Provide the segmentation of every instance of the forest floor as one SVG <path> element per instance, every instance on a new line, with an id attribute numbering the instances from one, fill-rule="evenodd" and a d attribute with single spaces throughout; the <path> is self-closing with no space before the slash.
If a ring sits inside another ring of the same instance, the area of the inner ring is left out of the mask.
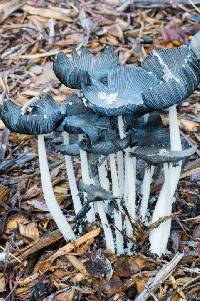
<path id="1" fill-rule="evenodd" d="M 173 208 L 172 226 L 167 255 L 159 258 L 148 251 L 148 237 L 149 229 L 138 222 L 135 223 L 133 256 L 117 256 L 106 250 L 100 222 L 85 227 L 82 236 L 72 243 L 66 243 L 49 215 L 43 197 L 41 188 L 36 137 L 11 133 L 0 120 L 0 252 L 7 254 L 6 262 L 0 262 L 0 300 L 54 300 L 59 301 L 82 300 L 167 300 L 175 301 L 184 300 L 200 300 L 200 151 L 188 159 L 184 165 L 176 194 L 176 201 Z M 120 3 L 116 0 L 73 0 L 69 1 L 51 0 L 6 1 L 2 0 L 0 6 L 0 94 L 2 99 L 6 95 L 19 104 L 24 104 L 32 98 L 48 91 L 57 102 L 62 100 L 72 91 L 59 83 L 52 70 L 52 62 L 55 54 L 61 49 L 70 54 L 72 47 L 80 48 L 85 45 L 94 53 L 100 52 L 106 44 L 110 46 L 119 54 L 120 63 L 138 63 L 144 55 L 155 49 L 175 47 L 188 42 L 193 34 L 200 30 L 200 9 L 193 4 L 188 5 L 182 4 L 151 7 L 151 0 L 148 7 L 136 7 Z M 53 186 L 58 201 L 63 211 L 70 221 L 74 215 L 63 156 L 55 152 L 51 145 L 53 135 L 47 135 L 47 148 Z M 195 91 L 191 97 L 185 101 L 179 109 L 178 115 L 181 132 L 190 145 L 200 145 L 200 114 L 199 91 Z M 144 299 L 136 299 L 151 278 L 154 284 L 149 284 Z M 156 198 L 162 184 L 152 185 L 153 198 Z M 78 180 L 80 177 L 79 162 L 75 161 Z M 161 271 L 162 278 L 156 282 L 155 275 Z M 170 265 L 170 272 L 166 272 Z"/>

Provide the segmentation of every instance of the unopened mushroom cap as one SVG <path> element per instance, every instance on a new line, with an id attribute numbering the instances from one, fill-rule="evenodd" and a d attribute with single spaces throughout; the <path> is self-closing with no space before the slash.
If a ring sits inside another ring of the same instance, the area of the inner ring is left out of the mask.
<path id="1" fill-rule="evenodd" d="M 31 106 L 31 112 L 27 112 L 24 114 L 22 114 L 22 106 L 16 104 L 9 99 L 4 101 L 1 107 L 0 116 L 2 120 L 5 124 L 11 131 L 23 134 L 32 135 L 37 135 L 42 134 L 49 133 L 53 131 L 57 128 L 64 118 L 64 114 L 62 112 L 62 105 L 55 102 L 53 98 L 48 95 L 44 95 L 39 100 L 34 102 Z"/>

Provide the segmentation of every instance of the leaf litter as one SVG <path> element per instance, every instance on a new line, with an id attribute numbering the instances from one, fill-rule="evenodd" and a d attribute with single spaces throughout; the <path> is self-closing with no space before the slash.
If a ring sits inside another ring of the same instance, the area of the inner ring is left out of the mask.
<path id="1" fill-rule="evenodd" d="M 160 260 L 148 251 L 148 235 L 149 229 L 138 222 L 134 223 L 134 256 L 117 256 L 106 250 L 99 221 L 89 227 L 81 224 L 83 235 L 76 240 L 66 244 L 47 211 L 41 190 L 36 141 L 34 137 L 10 133 L 0 120 L 0 259 L 6 257 L 6 262 L 0 261 L 0 297 L 4 300 L 41 300 L 45 301 L 84 300 L 175 300 L 200 300 L 200 231 L 199 227 L 200 215 L 200 170 L 199 155 L 195 155 L 185 162 L 176 196 L 177 200 L 172 217 L 172 229 L 168 247 L 169 253 Z M 154 1 L 146 7 L 138 4 L 121 3 L 127 1 L 109 0 L 74 1 L 42 0 L 13 1 L 3 0 L 0 5 L 0 57 L 1 61 L 0 72 L 0 95 L 7 95 L 21 105 L 42 93 L 48 92 L 58 101 L 62 101 L 71 91 L 59 83 L 52 71 L 52 60 L 59 49 L 70 55 L 72 47 L 79 49 L 85 44 L 96 54 L 107 45 L 112 46 L 119 55 L 121 63 L 138 63 L 143 56 L 154 49 L 178 46 L 189 41 L 192 35 L 199 30 L 198 14 L 195 5 L 179 4 L 172 7 L 169 0 L 165 9 Z M 67 185 L 63 158 L 52 149 L 49 143 L 48 152 L 52 180 L 58 201 L 66 215 L 71 220 L 74 216 L 68 183 Z M 182 133 L 191 146 L 199 146 L 200 141 L 199 134 L 199 91 L 197 91 L 179 108 L 179 121 Z M 79 162 L 75 158 L 74 162 L 78 181 L 80 178 Z M 161 184 L 158 180 L 152 189 L 156 197 Z M 52 133 L 46 137 L 48 142 L 55 138 Z"/>

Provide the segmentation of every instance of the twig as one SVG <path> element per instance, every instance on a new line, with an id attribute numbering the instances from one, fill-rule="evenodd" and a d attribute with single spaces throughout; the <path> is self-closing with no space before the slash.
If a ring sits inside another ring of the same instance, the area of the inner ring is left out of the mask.
<path id="1" fill-rule="evenodd" d="M 100 234 L 101 230 L 100 228 L 97 228 L 93 230 L 80 237 L 73 242 L 69 243 L 63 247 L 61 248 L 56 252 L 49 258 L 48 257 L 48 261 L 53 261 L 58 257 L 69 253 L 76 248 L 77 248 L 89 240 L 96 237 Z"/>
<path id="2" fill-rule="evenodd" d="M 177 265 L 183 257 L 185 255 L 182 253 L 177 253 L 172 260 L 161 268 L 156 275 L 147 282 L 144 289 L 135 300 L 136 301 L 144 301 L 148 299 L 157 289 L 167 278 L 170 274 L 176 267 Z"/>

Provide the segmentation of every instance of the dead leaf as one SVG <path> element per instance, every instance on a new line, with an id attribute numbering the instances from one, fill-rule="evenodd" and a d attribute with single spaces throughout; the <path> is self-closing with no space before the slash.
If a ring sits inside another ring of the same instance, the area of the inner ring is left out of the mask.
<path id="1" fill-rule="evenodd" d="M 193 234 L 193 238 L 195 239 L 199 239 L 200 237 L 200 225 L 199 225 L 194 229 Z"/>
<path id="2" fill-rule="evenodd" d="M 41 193 L 41 190 L 35 185 L 33 186 L 27 190 L 25 194 L 23 196 L 23 200 L 28 200 L 33 198 L 37 196 Z"/>
<path id="3" fill-rule="evenodd" d="M 57 301 L 73 301 L 74 299 L 75 290 L 72 288 L 64 292 L 62 292 L 56 295 L 54 300 Z"/>
<path id="4" fill-rule="evenodd" d="M 140 270 L 139 266 L 135 263 L 134 258 L 130 257 L 126 256 L 128 257 L 122 257 L 118 259 L 114 266 L 114 271 L 117 276 L 122 277 L 129 277 L 135 274 L 140 271 Z"/>
<path id="5" fill-rule="evenodd" d="M 27 224 L 19 224 L 19 230 L 20 234 L 26 237 L 30 238 L 34 240 L 37 240 L 39 237 L 39 233 L 38 229 L 37 224 L 36 222 L 31 222 Z"/>
<path id="6" fill-rule="evenodd" d="M 8 201 L 10 193 L 9 194 L 9 190 L 5 187 L 6 186 L 0 185 L 0 202 L 4 202 L 4 203 Z"/>
<path id="7" fill-rule="evenodd" d="M 196 122 L 184 119 L 180 119 L 179 121 L 181 129 L 191 132 L 195 132 L 199 130 L 200 129 L 200 125 Z"/>
<path id="8" fill-rule="evenodd" d="M 24 5 L 27 1 L 28 0 L 23 1 L 15 0 L 11 0 L 4 3 L 0 4 L 0 23 L 1 23 L 5 20 L 14 12 Z"/>
<path id="9" fill-rule="evenodd" d="M 0 273 L 0 293 L 3 293 L 1 292 L 6 291 L 6 282 L 5 277 L 3 273 Z"/>
<path id="10" fill-rule="evenodd" d="M 23 215 L 19 214 L 16 214 L 9 218 L 9 220 L 7 222 L 5 232 L 6 234 L 10 234 L 13 231 L 17 229 L 20 224 L 25 224 L 29 222 L 28 218 Z"/>
<path id="11" fill-rule="evenodd" d="M 85 274 L 86 272 L 85 268 L 82 262 L 79 260 L 73 255 L 69 254 L 70 255 L 65 255 L 66 257 L 75 269 L 80 272 Z"/>
<path id="12" fill-rule="evenodd" d="M 62 20 L 70 23 L 74 21 L 69 16 L 71 12 L 71 9 L 67 9 L 57 8 L 56 7 L 49 9 L 47 8 L 37 7 L 29 5 L 24 5 L 22 8 L 24 12 L 26 12 L 33 15 L 37 15 L 42 17 L 55 19 L 60 20 Z"/>
<path id="13" fill-rule="evenodd" d="M 110 26 L 105 28 L 106 32 L 112 35 L 113 36 L 119 38 L 122 42 L 123 38 L 123 32 L 121 28 L 118 24 L 114 24 Z"/>

